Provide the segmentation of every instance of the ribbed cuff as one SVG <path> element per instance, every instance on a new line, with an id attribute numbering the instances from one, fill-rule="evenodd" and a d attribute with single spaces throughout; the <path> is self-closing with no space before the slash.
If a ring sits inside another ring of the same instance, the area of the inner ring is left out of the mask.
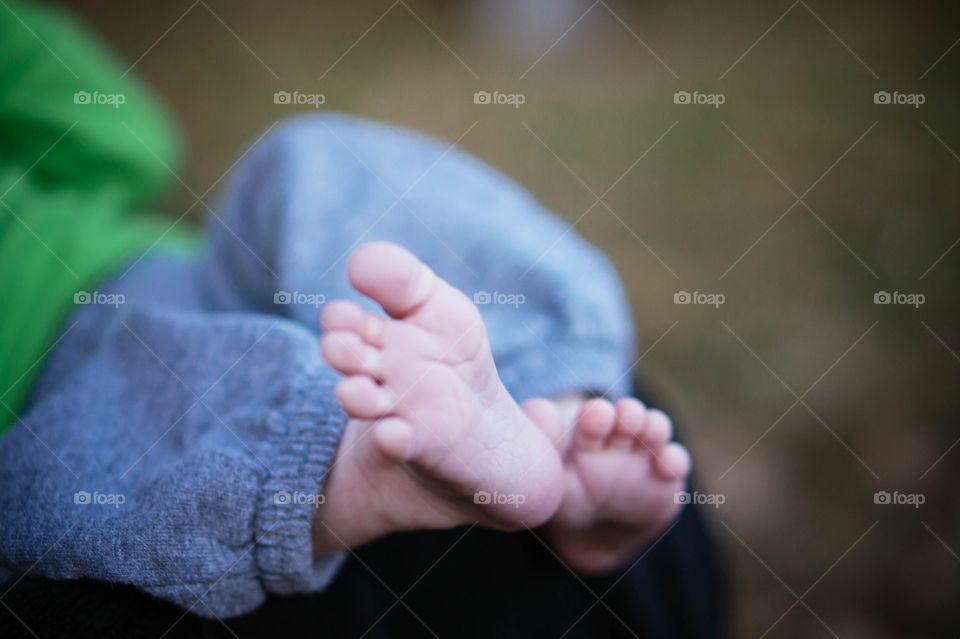
<path id="1" fill-rule="evenodd" d="M 333 461 L 347 418 L 333 398 L 334 375 L 324 371 L 313 374 L 302 374 L 284 382 L 273 396 L 273 408 L 266 417 L 268 436 L 257 453 L 272 472 L 264 482 L 254 526 L 256 538 L 256 565 L 265 590 L 277 594 L 296 594 L 323 590 L 333 579 L 346 558 L 346 550 L 317 559 L 313 557 L 311 538 L 312 519 L 329 469 Z"/>

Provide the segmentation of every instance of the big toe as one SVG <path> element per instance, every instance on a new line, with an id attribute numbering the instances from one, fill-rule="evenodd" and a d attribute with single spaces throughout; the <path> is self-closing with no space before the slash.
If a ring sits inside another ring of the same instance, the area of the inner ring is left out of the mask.
<path id="1" fill-rule="evenodd" d="M 486 342 L 486 334 L 480 314 L 473 302 L 460 291 L 433 273 L 429 267 L 401 246 L 386 242 L 373 242 L 362 246 L 355 251 L 348 262 L 348 277 L 356 289 L 379 303 L 388 314 L 395 319 L 408 321 L 427 331 L 430 335 L 439 339 L 444 355 L 459 355 L 466 358 L 475 356 Z"/>
<path id="2" fill-rule="evenodd" d="M 351 283 L 358 291 L 379 303 L 390 316 L 401 319 L 414 312 L 428 300 L 437 284 L 437 278 L 430 269 L 405 248 L 391 242 L 373 242 L 360 246 L 349 258 L 347 266 L 348 277 Z"/>

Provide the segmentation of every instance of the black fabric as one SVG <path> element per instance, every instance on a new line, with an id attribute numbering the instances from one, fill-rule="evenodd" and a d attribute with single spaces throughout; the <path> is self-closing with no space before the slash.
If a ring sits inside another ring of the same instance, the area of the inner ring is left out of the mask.
<path id="1" fill-rule="evenodd" d="M 547 637 L 553 639 L 636 637 L 646 639 L 726 637 L 727 623 L 726 589 L 715 548 L 699 507 L 687 506 L 671 530 L 619 569 L 602 576 L 575 575 L 560 562 L 534 532 L 506 534 L 475 527 L 392 535 L 357 549 L 329 590 L 321 595 L 270 598 L 259 609 L 243 617 L 221 621 L 201 618 L 129 587 L 86 580 L 59 582 L 26 576 L 0 598 L 0 637 L 140 638 L 177 637 L 279 637 L 294 631 L 314 636 L 389 639 L 412 637 Z"/>

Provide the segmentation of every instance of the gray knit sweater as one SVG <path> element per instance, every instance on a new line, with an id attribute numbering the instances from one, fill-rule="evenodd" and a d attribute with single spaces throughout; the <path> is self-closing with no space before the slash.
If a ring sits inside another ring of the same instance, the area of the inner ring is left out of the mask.
<path id="1" fill-rule="evenodd" d="M 331 394 L 337 375 L 322 362 L 317 346 L 319 312 L 326 301 L 343 297 L 364 302 L 345 282 L 345 256 L 360 242 L 384 239 L 404 244 L 442 276 L 476 300 L 488 327 L 495 359 L 506 386 L 517 400 L 580 391 L 624 394 L 634 354 L 630 318 L 616 275 L 605 259 L 510 180 L 447 145 L 403 130 L 339 116 L 300 118 L 276 127 L 243 156 L 209 217 L 202 249 L 195 255 L 148 254 L 130 264 L 95 291 L 87 291 L 48 358 L 27 409 L 0 444 L 0 579 L 12 584 L 23 573 L 66 579 L 85 577 L 131 584 L 203 616 L 235 616 L 257 607 L 266 595 L 320 591 L 333 579 L 347 552 L 314 559 L 310 542 L 311 517 L 346 421 Z"/>

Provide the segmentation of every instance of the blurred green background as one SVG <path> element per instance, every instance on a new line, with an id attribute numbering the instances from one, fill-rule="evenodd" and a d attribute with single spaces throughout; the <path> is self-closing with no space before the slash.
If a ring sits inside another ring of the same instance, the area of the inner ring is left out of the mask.
<path id="1" fill-rule="evenodd" d="M 727 556 L 735 598 L 735 637 L 955 637 L 960 630 L 960 523 L 954 489 L 959 460 L 960 313 L 956 291 L 960 230 L 959 14 L 955 3 L 701 2 L 662 3 L 561 0 L 487 0 L 472 2 L 276 2 L 83 0 L 68 3 L 164 98 L 182 123 L 189 150 L 186 163 L 164 209 L 177 217 L 229 169 L 237 155 L 270 124 L 303 109 L 273 102 L 274 91 L 323 93 L 328 108 L 414 127 L 459 145 L 509 174 L 613 258 L 628 288 L 644 357 L 637 368 L 669 397 L 695 459 L 700 490 L 726 498 L 710 515 Z M 480 90 L 523 94 L 523 106 L 474 104 L 473 94 Z M 874 304 L 876 292 L 922 293 L 926 300 L 920 307 Z M 674 304 L 678 291 L 724 294 L 721 307 Z M 722 106 L 674 104 L 676 91 L 723 94 Z M 920 107 L 873 103 L 876 91 L 924 95 Z M 880 490 L 924 495 L 923 506 L 874 503 Z"/>

